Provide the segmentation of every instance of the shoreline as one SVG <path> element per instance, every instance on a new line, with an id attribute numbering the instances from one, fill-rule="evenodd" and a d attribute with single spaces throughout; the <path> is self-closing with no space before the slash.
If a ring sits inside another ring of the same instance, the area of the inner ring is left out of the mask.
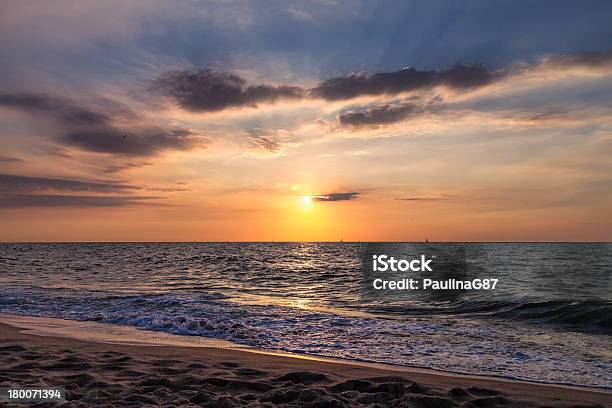
<path id="1" fill-rule="evenodd" d="M 493 377 L 477 376 L 398 366 L 277 353 L 237 346 L 232 343 L 128 328 L 104 327 L 106 338 L 93 328 L 108 325 L 100 323 L 81 322 L 1 314 L 0 319 L 0 368 L 0 384 L 21 385 L 40 384 L 40 378 L 48 385 L 66 386 L 70 397 L 84 396 L 83 390 L 94 389 L 105 395 L 107 388 L 113 391 L 101 399 L 111 403 L 132 398 L 140 399 L 151 405 L 163 405 L 164 395 L 147 395 L 155 390 L 142 384 L 153 376 L 168 390 L 161 392 L 190 403 L 198 392 L 206 394 L 209 402 L 229 398 L 235 406 L 241 405 L 242 397 L 261 403 L 275 395 L 318 394 L 317 401 L 336 401 L 344 406 L 360 406 L 377 402 L 384 404 L 403 398 L 423 407 L 462 406 L 571 406 L 579 404 L 596 407 L 612 405 L 612 391 L 600 388 L 541 383 Z M 104 354 L 115 355 L 128 364 L 119 364 L 113 374 L 112 367 L 106 367 Z M 119 379 L 125 385 L 120 389 L 112 384 Z M 160 361 L 172 360 L 172 370 Z M 78 370 L 77 361 L 85 363 L 85 370 Z M 296 399 L 296 405 L 308 402 Z M 71 382 L 75 378 L 79 379 L 74 387 Z M 53 383 L 48 378 L 57 378 Z"/>
<path id="2" fill-rule="evenodd" d="M 225 340 L 200 336 L 179 335 L 160 331 L 150 331 L 131 326 L 85 321 L 81 321 L 4 313 L 0 313 L 0 325 L 7 325 L 19 329 L 21 333 L 42 337 L 54 337 L 112 345 L 151 347 L 212 348 L 226 350 L 237 350 L 243 352 L 336 364 L 353 365 L 389 371 L 396 371 L 412 374 L 416 373 L 479 380 L 491 380 L 556 387 L 567 389 L 600 391 L 612 393 L 612 388 L 564 383 L 557 383 L 528 380 L 503 376 L 471 374 L 417 366 L 406 366 L 395 364 L 295 353 L 279 350 L 269 350 L 240 344 Z"/>

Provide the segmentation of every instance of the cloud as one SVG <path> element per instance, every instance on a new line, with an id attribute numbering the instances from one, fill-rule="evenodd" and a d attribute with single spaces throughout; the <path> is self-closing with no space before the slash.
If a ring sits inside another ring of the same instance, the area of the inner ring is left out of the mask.
<path id="1" fill-rule="evenodd" d="M 301 98 L 304 92 L 302 88 L 289 86 L 253 85 L 247 86 L 245 80 L 234 74 L 216 71 L 211 69 L 196 69 L 194 70 L 177 70 L 166 72 L 154 81 L 153 89 L 163 92 L 177 101 L 182 108 L 191 111 L 202 111 L 211 112 L 233 107 L 255 106 L 263 102 L 269 103 L 282 99 L 294 99 Z"/>
<path id="2" fill-rule="evenodd" d="M 612 64 L 612 51 L 608 51 L 604 52 L 586 52 L 569 55 L 554 56 L 543 60 L 543 64 L 546 65 L 570 67 L 576 66 L 591 67 L 597 67 L 606 66 Z"/>
<path id="3" fill-rule="evenodd" d="M 146 161 L 138 161 L 134 162 L 126 162 L 106 164 L 103 166 L 102 171 L 105 173 L 116 173 L 135 168 L 137 168 L 151 165 L 153 163 Z"/>
<path id="4" fill-rule="evenodd" d="M 332 193 L 321 195 L 313 196 L 313 200 L 320 202 L 328 202 L 345 201 L 349 201 L 357 198 L 360 193 L 356 192 L 344 192 L 340 193 Z"/>
<path id="5" fill-rule="evenodd" d="M 1 162 L 10 163 L 19 162 L 23 161 L 21 159 L 7 156 L 4 156 L 0 155 L 0 164 Z"/>
<path id="6" fill-rule="evenodd" d="M 492 71 L 479 64 L 470 65 L 458 64 L 451 68 L 439 71 L 420 71 L 410 67 L 398 71 L 377 73 L 370 76 L 360 74 L 334 78 L 324 81 L 314 88 L 308 89 L 295 86 L 247 85 L 245 80 L 238 75 L 209 69 L 177 70 L 166 72 L 153 81 L 152 89 L 170 97 L 186 110 L 200 112 L 212 112 L 234 107 L 256 106 L 260 103 L 271 103 L 283 99 L 321 98 L 328 101 L 345 100 L 367 95 L 396 94 L 407 91 L 443 85 L 453 88 L 462 89 L 484 86 L 503 75 L 501 71 Z"/>
<path id="7" fill-rule="evenodd" d="M 163 150 L 186 150 L 204 142 L 203 138 L 199 137 L 188 130 L 179 128 L 169 129 L 153 126 L 142 126 L 136 115 L 127 109 L 113 106 L 106 111 L 99 111 L 80 106 L 66 99 L 34 94 L 0 94 L 0 106 L 19 110 L 34 114 L 43 114 L 53 119 L 59 124 L 62 134 L 58 140 L 66 145 L 75 146 L 85 150 L 103 153 L 111 153 L 129 156 L 148 156 L 153 155 Z M 122 126 L 117 126 L 112 122 L 119 121 L 126 124 Z"/>
<path id="8" fill-rule="evenodd" d="M 6 174 L 0 174 L 0 192 L 21 193 L 31 193 L 35 192 L 56 191 L 87 192 L 97 192 L 101 193 L 133 191 L 140 189 L 132 185 L 115 182 L 101 182 L 87 181 L 59 178 L 36 177 Z"/>
<path id="9" fill-rule="evenodd" d="M 39 207 L 120 207 L 136 205 L 151 204 L 146 201 L 164 197 L 128 196 L 91 196 L 69 195 L 37 194 L 3 194 L 0 198 L 0 208 L 16 208 Z"/>
<path id="10" fill-rule="evenodd" d="M 90 151 L 105 153 L 114 153 L 133 156 L 149 156 L 163 150 L 186 150 L 194 146 L 194 142 L 191 131 L 183 129 L 170 130 L 159 128 L 152 128 L 127 132 L 110 126 L 77 129 L 64 135 L 61 140 L 68 144 Z"/>
<path id="11" fill-rule="evenodd" d="M 161 199 L 165 197 L 136 195 L 133 193 L 143 189 L 133 185 L 112 181 L 93 181 L 16 175 L 8 174 L 0 174 L 0 208 L 41 207 L 118 207 L 122 206 L 151 204 L 149 200 Z"/>
<path id="12" fill-rule="evenodd" d="M 318 86 L 310 90 L 310 95 L 328 100 L 343 100 L 368 95 L 373 96 L 387 94 L 393 94 L 444 85 L 459 89 L 467 89 L 486 85 L 503 76 L 502 71 L 492 71 L 481 65 L 472 65 L 458 64 L 449 69 L 438 71 L 419 71 L 412 67 L 405 68 L 399 71 L 378 73 L 369 76 L 361 74 L 357 74 L 345 77 L 337 77 L 323 82 Z"/>
<path id="13" fill-rule="evenodd" d="M 602 68 L 610 70 L 612 63 L 612 51 L 600 53 L 595 52 L 543 58 L 533 65 L 518 64 L 511 69 L 499 72 L 494 80 L 506 79 L 499 82 L 500 88 L 491 89 L 473 99 L 467 99 L 457 104 L 444 99 L 440 94 L 423 103 L 417 102 L 424 96 L 414 96 L 400 103 L 390 103 L 349 111 L 341 114 L 336 118 L 341 126 L 364 127 L 390 124 L 404 120 L 413 116 L 429 113 L 437 114 L 465 108 L 476 111 L 489 112 L 496 110 L 499 115 L 507 115 L 514 111 L 521 115 L 528 115 L 524 123 L 544 123 L 566 119 L 570 112 L 577 113 L 577 107 L 563 108 L 559 106 L 559 101 L 567 105 L 569 100 L 563 100 L 572 84 L 571 80 L 556 84 L 543 93 L 533 79 L 535 77 L 547 77 L 556 78 L 558 70 L 567 70 L 571 73 L 573 68 L 590 69 L 593 73 Z M 443 77 L 452 78 L 458 84 L 477 84 L 478 80 L 470 79 L 476 71 L 471 74 L 458 75 L 459 68 L 455 71 L 442 71 L 438 73 Z M 577 96 L 587 96 L 589 104 L 598 103 L 598 96 L 592 91 L 588 92 L 583 84 Z M 606 90 L 599 85 L 595 91 L 606 95 Z M 545 112 L 537 112 L 545 108 Z M 504 95 L 504 88 L 508 94 Z"/>
<path id="14" fill-rule="evenodd" d="M 249 135 L 250 140 L 255 146 L 263 149 L 273 153 L 278 152 L 280 148 L 279 142 L 273 140 L 269 137 L 261 135 Z"/>
<path id="15" fill-rule="evenodd" d="M 248 140 L 252 147 L 265 150 L 271 153 L 278 153 L 281 149 L 281 140 L 287 137 L 286 132 L 281 129 L 279 130 L 253 127 L 255 128 L 248 129 L 245 136 Z"/>
<path id="16" fill-rule="evenodd" d="M 62 122 L 74 126 L 95 126 L 106 125 L 111 121 L 107 114 L 92 111 L 77 105 L 73 104 L 66 100 L 45 95 L 29 94 L 0 94 L 0 106 L 8 107 L 25 111 L 32 113 L 45 113 Z"/>
<path id="17" fill-rule="evenodd" d="M 358 112 L 352 111 L 347 112 L 338 116 L 339 125 L 346 126 L 359 127 L 363 126 L 382 125 L 400 121 L 412 115 L 424 112 L 423 108 L 411 103 L 402 103 L 404 104 L 394 105 L 389 104 L 378 106 Z"/>

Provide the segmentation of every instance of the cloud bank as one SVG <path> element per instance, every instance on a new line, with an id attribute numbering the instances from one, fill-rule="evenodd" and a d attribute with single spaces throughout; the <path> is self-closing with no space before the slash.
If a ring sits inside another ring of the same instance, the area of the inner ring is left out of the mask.
<path id="1" fill-rule="evenodd" d="M 523 74 L 531 72 L 545 73 L 550 69 L 566 69 L 579 68 L 598 69 L 612 64 L 612 51 L 602 52 L 591 52 L 542 58 L 534 64 L 517 63 L 502 69 L 491 69 L 482 64 L 457 64 L 447 69 L 435 70 L 420 70 L 410 67 L 395 71 L 374 73 L 370 75 L 363 73 L 336 77 L 323 81 L 311 88 L 287 85 L 247 84 L 246 80 L 236 74 L 207 69 L 175 70 L 164 73 L 153 81 L 151 88 L 155 93 L 168 97 L 182 108 L 191 112 L 217 112 L 226 109 L 245 107 L 257 107 L 261 104 L 277 102 L 283 100 L 310 100 L 317 99 L 330 102 L 347 101 L 361 97 L 397 96 L 407 92 L 433 90 L 439 87 L 462 91 L 473 91 L 509 79 L 521 84 Z M 337 117 L 339 125 L 357 127 L 390 124 L 427 111 L 424 107 L 406 100 L 343 113 Z"/>
<path id="2" fill-rule="evenodd" d="M 371 75 L 357 74 L 329 79 L 310 89 L 284 85 L 277 86 L 261 84 L 255 85 L 247 85 L 244 79 L 235 74 L 217 71 L 211 69 L 177 70 L 166 72 L 153 81 L 152 89 L 170 97 L 184 109 L 196 112 L 214 112 L 229 108 L 246 106 L 255 107 L 262 103 L 271 103 L 283 99 L 293 99 L 318 98 L 329 101 L 347 100 L 363 96 L 373 96 L 387 94 L 394 94 L 443 85 L 457 89 L 466 89 L 484 86 L 504 76 L 505 72 L 489 70 L 482 65 L 458 64 L 448 69 L 442 70 L 419 71 L 411 67 L 397 71 L 377 73 Z"/>

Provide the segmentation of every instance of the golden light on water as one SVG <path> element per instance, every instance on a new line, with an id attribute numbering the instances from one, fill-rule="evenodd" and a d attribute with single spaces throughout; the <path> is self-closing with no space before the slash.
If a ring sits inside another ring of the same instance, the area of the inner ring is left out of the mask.
<path id="1" fill-rule="evenodd" d="M 293 302 L 293 306 L 299 309 L 304 310 L 309 310 L 311 309 L 310 305 L 311 301 L 308 299 L 297 299 Z"/>

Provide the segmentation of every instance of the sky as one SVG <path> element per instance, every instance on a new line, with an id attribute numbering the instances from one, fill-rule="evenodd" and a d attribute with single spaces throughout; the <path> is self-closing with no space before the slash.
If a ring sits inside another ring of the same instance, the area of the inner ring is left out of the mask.
<path id="1" fill-rule="evenodd" d="M 260 1 L 44 1 L 2 0 L 0 10 L 0 241 L 421 241 L 612 241 L 612 16 L 611 1 Z"/>

